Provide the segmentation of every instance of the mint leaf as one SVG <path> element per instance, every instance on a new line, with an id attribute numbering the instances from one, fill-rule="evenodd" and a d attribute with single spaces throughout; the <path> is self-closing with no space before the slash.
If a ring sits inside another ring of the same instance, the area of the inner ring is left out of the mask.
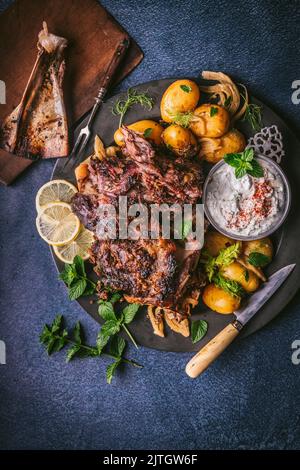
<path id="1" fill-rule="evenodd" d="M 74 266 L 78 275 L 84 277 L 86 277 L 85 267 L 83 259 L 78 255 L 77 254 L 74 258 L 73 263 Z"/>
<path id="2" fill-rule="evenodd" d="M 111 341 L 110 346 L 110 354 L 119 358 L 121 357 L 124 351 L 126 344 L 125 340 L 122 338 L 118 336 L 114 336 Z"/>
<path id="3" fill-rule="evenodd" d="M 193 90 L 192 89 L 191 86 L 187 85 L 180 85 L 180 87 L 184 92 L 189 93 Z"/>
<path id="4" fill-rule="evenodd" d="M 106 321 L 109 320 L 117 321 L 117 320 L 112 303 L 108 301 L 100 304 L 98 310 L 99 315 Z"/>
<path id="5" fill-rule="evenodd" d="M 128 324 L 132 322 L 140 306 L 139 304 L 130 304 L 124 308 L 122 314 L 123 312 L 123 320 L 125 324 Z"/>
<path id="6" fill-rule="evenodd" d="M 245 149 L 244 152 L 241 153 L 241 156 L 242 160 L 250 162 L 254 159 L 254 152 L 253 148 L 247 148 L 249 149 Z"/>
<path id="7" fill-rule="evenodd" d="M 248 170 L 252 168 L 251 164 L 247 162 L 241 162 L 238 167 L 235 168 L 235 176 L 237 179 L 241 178 L 246 175 Z"/>
<path id="8" fill-rule="evenodd" d="M 67 341 L 68 332 L 65 330 L 63 330 L 60 337 L 57 338 L 52 348 L 51 353 L 58 352 L 67 344 L 68 340 Z"/>
<path id="9" fill-rule="evenodd" d="M 254 152 L 255 151 L 251 148 L 243 150 L 245 152 L 237 153 L 231 153 L 224 156 L 224 161 L 235 169 L 235 174 L 236 178 L 240 178 L 247 174 L 254 177 L 260 177 L 264 175 L 263 169 L 255 158 Z"/>
<path id="10" fill-rule="evenodd" d="M 212 117 L 216 115 L 217 113 L 218 115 L 218 108 L 215 107 L 211 107 L 210 110 L 210 117 Z"/>
<path id="11" fill-rule="evenodd" d="M 249 173 L 252 177 L 256 177 L 259 178 L 264 176 L 264 172 L 263 167 L 259 164 L 257 160 L 254 160 L 251 162 L 252 168 L 251 170 L 248 170 L 248 175 Z"/>
<path id="12" fill-rule="evenodd" d="M 97 339 L 96 343 L 98 352 L 100 355 L 104 348 L 107 344 L 109 340 L 109 336 L 103 336 L 105 335 L 101 332 L 103 331 L 99 331 L 97 338 Z"/>
<path id="13" fill-rule="evenodd" d="M 107 384 L 111 384 L 111 382 L 117 368 L 121 362 L 120 358 L 119 360 L 118 360 L 107 366 L 106 373 Z"/>
<path id="14" fill-rule="evenodd" d="M 110 302 L 113 304 L 120 300 L 122 296 L 119 292 L 115 292 L 115 294 L 114 292 L 110 299 Z"/>
<path id="15" fill-rule="evenodd" d="M 69 298 L 71 301 L 76 299 L 83 295 L 87 285 L 87 283 L 85 279 L 80 279 L 73 283 L 69 289 Z"/>
<path id="16" fill-rule="evenodd" d="M 118 321 L 114 320 L 107 320 L 104 324 L 101 329 L 101 331 L 104 336 L 111 336 L 119 332 L 120 330 L 120 325 Z"/>
<path id="17" fill-rule="evenodd" d="M 87 278 L 83 259 L 79 255 L 76 255 L 72 264 L 65 264 L 64 269 L 60 274 L 59 278 L 65 282 L 68 287 L 69 291 L 69 296 L 70 300 L 74 300 L 79 297 L 84 295 L 85 296 L 94 294 L 96 288 L 96 284 L 91 280 Z M 85 289 L 82 288 L 85 283 Z"/>
<path id="18" fill-rule="evenodd" d="M 249 280 L 249 273 L 248 269 L 245 269 L 244 278 L 247 283 Z"/>
<path id="19" fill-rule="evenodd" d="M 208 323 L 204 320 L 199 320 L 195 321 L 192 321 L 191 326 L 191 334 L 192 342 L 195 343 L 199 341 L 204 337 L 207 332 L 208 327 Z"/>
<path id="20" fill-rule="evenodd" d="M 145 129 L 145 130 L 143 134 L 144 137 L 146 138 L 150 137 L 153 131 L 153 130 L 152 128 L 149 128 Z"/>
<path id="21" fill-rule="evenodd" d="M 93 295 L 95 292 L 95 287 L 93 283 L 91 283 L 91 281 L 86 278 L 87 286 L 83 294 L 81 295 L 86 296 Z"/>
<path id="22" fill-rule="evenodd" d="M 269 263 L 270 263 L 271 259 L 267 256 L 259 252 L 251 252 L 248 258 L 248 262 L 252 265 L 256 267 L 263 267 Z"/>
<path id="23" fill-rule="evenodd" d="M 39 340 L 40 338 L 40 343 L 46 345 L 48 341 L 52 334 L 50 330 L 48 325 L 46 324 L 45 324 L 41 334 L 40 335 Z"/>
<path id="24" fill-rule="evenodd" d="M 82 336 L 81 325 L 79 321 L 77 321 L 73 330 L 73 337 L 75 342 L 79 344 L 83 343 L 82 342 Z"/>
<path id="25" fill-rule="evenodd" d="M 231 166 L 236 167 L 240 162 L 240 158 L 239 154 L 231 153 L 224 155 L 224 161 Z"/>
<path id="26" fill-rule="evenodd" d="M 69 287 L 73 281 L 77 276 L 76 270 L 75 270 L 73 265 L 67 264 L 66 263 L 64 269 L 59 275 L 59 279 L 63 280 Z"/>
<path id="27" fill-rule="evenodd" d="M 62 326 L 63 320 L 62 315 L 60 315 L 58 314 L 55 318 L 51 326 L 51 332 L 54 333 L 58 331 L 59 331 Z"/>
<path id="28" fill-rule="evenodd" d="M 51 337 L 47 343 L 46 346 L 46 350 L 49 356 L 54 352 L 54 347 L 56 340 L 56 338 L 55 337 Z"/>
<path id="29" fill-rule="evenodd" d="M 73 345 L 67 352 L 66 358 L 66 362 L 70 362 L 80 350 L 81 348 L 81 346 L 77 344 Z"/>

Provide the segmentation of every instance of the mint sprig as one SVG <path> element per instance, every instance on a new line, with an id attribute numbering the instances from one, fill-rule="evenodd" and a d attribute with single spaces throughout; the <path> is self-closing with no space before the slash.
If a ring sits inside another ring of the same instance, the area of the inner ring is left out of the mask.
<path id="1" fill-rule="evenodd" d="M 264 172 L 262 167 L 259 163 L 255 158 L 254 151 L 252 148 L 249 148 L 240 153 L 229 153 L 224 156 L 224 161 L 235 169 L 235 177 L 240 178 L 248 174 L 254 177 L 260 178 L 264 176 Z"/>
<path id="2" fill-rule="evenodd" d="M 119 313 L 116 312 L 114 308 L 114 303 L 115 299 L 114 294 L 109 301 L 100 300 L 99 305 L 98 312 L 105 322 L 104 323 L 98 337 L 99 343 L 99 348 L 103 344 L 103 348 L 107 342 L 109 338 L 115 335 L 120 332 L 122 327 L 136 348 L 138 349 L 138 346 L 133 336 L 129 330 L 127 326 L 129 324 L 133 321 L 137 313 L 140 306 L 139 304 L 129 304 Z"/>
<path id="3" fill-rule="evenodd" d="M 68 288 L 69 299 L 74 300 L 80 297 L 94 294 L 96 290 L 96 283 L 89 279 L 87 276 L 83 259 L 77 255 L 74 259 L 72 264 L 65 264 L 64 269 L 59 275 L 59 279 L 64 281 Z"/>
<path id="4" fill-rule="evenodd" d="M 59 351 L 68 345 L 71 347 L 67 350 L 66 361 L 68 362 L 72 360 L 76 357 L 94 357 L 105 356 L 115 360 L 107 366 L 106 373 L 107 382 L 110 384 L 114 374 L 120 364 L 125 363 L 135 367 L 142 368 L 141 365 L 134 361 L 124 357 L 124 352 L 126 345 L 126 341 L 122 338 L 115 336 L 112 338 L 108 347 L 104 349 L 107 345 L 109 338 L 107 340 L 104 346 L 99 347 L 98 340 L 96 346 L 91 346 L 84 343 L 83 338 L 83 333 L 81 324 L 78 321 L 75 326 L 70 332 L 64 327 L 64 323 L 62 315 L 57 315 L 51 325 L 45 324 L 42 332 L 40 336 L 40 341 L 44 346 L 48 354 L 49 355 Z"/>

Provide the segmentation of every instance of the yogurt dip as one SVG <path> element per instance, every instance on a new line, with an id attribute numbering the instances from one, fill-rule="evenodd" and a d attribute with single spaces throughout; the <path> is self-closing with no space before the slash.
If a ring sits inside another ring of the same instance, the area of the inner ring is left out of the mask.
<path id="1" fill-rule="evenodd" d="M 207 184 L 205 203 L 210 216 L 220 228 L 233 235 L 239 236 L 254 237 L 269 231 L 272 227 L 276 226 L 282 217 L 286 206 L 286 198 L 285 183 L 281 175 L 270 160 L 270 164 L 259 158 L 259 162 L 264 171 L 264 176 L 260 178 L 256 178 L 247 174 L 241 178 L 236 178 L 234 172 L 234 168 L 227 164 L 220 165 L 212 175 Z"/>

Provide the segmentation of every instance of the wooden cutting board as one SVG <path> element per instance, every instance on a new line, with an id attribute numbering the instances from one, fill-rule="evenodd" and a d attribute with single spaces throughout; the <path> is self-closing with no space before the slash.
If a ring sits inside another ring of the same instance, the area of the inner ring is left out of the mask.
<path id="1" fill-rule="evenodd" d="M 6 87 L 6 104 L 0 104 L 0 123 L 19 103 L 35 61 L 37 53 L 36 47 L 38 34 L 42 27 L 43 19 L 47 22 L 50 32 L 66 38 L 69 44 L 66 50 L 66 72 L 64 80 L 64 93 L 70 127 L 74 123 L 94 105 L 94 97 L 98 94 L 100 80 L 108 63 L 121 40 L 129 37 L 122 27 L 112 17 L 96 0 L 50 0 L 46 2 L 39 0 L 16 0 L 14 4 L 0 16 L 0 80 L 4 80 Z M 9 184 L 33 162 L 26 159 L 14 156 L 0 149 L 0 181 L 5 184 Z M 118 74 L 115 78 L 115 82 L 122 80 L 143 59 L 143 53 L 131 38 L 131 44 Z"/>

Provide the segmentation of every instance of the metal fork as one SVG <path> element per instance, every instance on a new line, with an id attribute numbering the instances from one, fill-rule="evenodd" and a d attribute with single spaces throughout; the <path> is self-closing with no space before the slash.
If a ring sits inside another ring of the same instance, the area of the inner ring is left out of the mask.
<path id="1" fill-rule="evenodd" d="M 103 77 L 101 85 L 93 107 L 89 116 L 88 121 L 85 127 L 81 129 L 71 152 L 65 164 L 62 169 L 63 173 L 65 174 L 72 170 L 76 166 L 80 156 L 84 150 L 88 142 L 91 135 L 91 126 L 97 112 L 100 107 L 107 92 L 108 87 L 111 80 L 119 65 L 123 58 L 125 53 L 129 46 L 129 39 L 124 39 L 119 45 L 111 61 L 108 66 L 106 71 Z"/>

